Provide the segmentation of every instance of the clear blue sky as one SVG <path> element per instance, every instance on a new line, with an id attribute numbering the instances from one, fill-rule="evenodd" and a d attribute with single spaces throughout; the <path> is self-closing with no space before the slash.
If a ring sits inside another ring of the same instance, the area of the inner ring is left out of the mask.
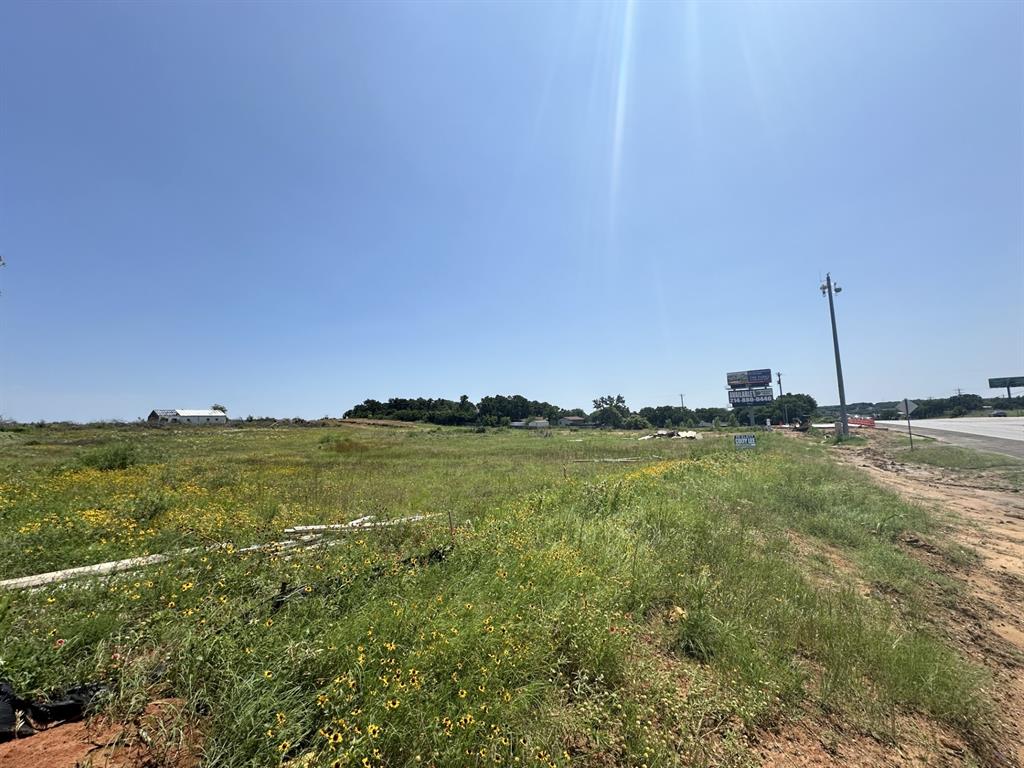
<path id="1" fill-rule="evenodd" d="M 135 418 L 155 407 L 203 407 L 223 401 L 234 415 L 334 416 L 367 397 L 521 394 L 575 408 L 604 393 L 622 393 L 632 407 L 657 404 L 725 405 L 725 372 L 753 366 L 782 370 L 785 389 L 837 402 L 827 306 L 817 288 L 827 269 L 845 286 L 837 307 L 849 400 L 948 395 L 957 387 L 985 394 L 987 376 L 1024 375 L 1024 5 L 1018 2 L 914 3 L 223 3 L 4 3 L 0 7 L 0 254 L 0 413 L 20 420 Z"/>

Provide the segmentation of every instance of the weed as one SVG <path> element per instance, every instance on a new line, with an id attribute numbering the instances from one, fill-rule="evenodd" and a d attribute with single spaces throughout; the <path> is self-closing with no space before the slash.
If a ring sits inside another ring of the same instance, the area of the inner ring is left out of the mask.
<path id="1" fill-rule="evenodd" d="M 79 460 L 80 466 L 97 469 L 103 471 L 122 470 L 134 465 L 138 460 L 136 450 L 130 443 L 118 442 L 94 449 L 82 454 Z"/>

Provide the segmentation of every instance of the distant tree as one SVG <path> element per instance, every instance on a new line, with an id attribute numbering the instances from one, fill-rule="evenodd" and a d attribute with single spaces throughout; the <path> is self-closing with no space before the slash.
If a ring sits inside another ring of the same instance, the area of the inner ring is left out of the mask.
<path id="1" fill-rule="evenodd" d="M 646 407 L 639 410 L 638 414 L 649 421 L 651 425 L 661 428 L 684 426 L 694 426 L 698 423 L 694 412 L 688 408 L 677 406 L 665 405 L 654 407 Z"/>
<path id="2" fill-rule="evenodd" d="M 712 423 L 717 419 L 722 423 L 727 423 L 733 415 L 732 410 L 725 408 L 698 408 L 693 411 L 699 422 Z"/>
<path id="3" fill-rule="evenodd" d="M 604 426 L 615 427 L 621 426 L 625 418 L 631 414 L 623 396 L 619 394 L 602 396 L 593 400 L 594 412 L 588 417 L 591 422 Z"/>
<path id="4" fill-rule="evenodd" d="M 223 405 L 218 403 L 214 403 L 209 409 L 219 411 L 226 414 L 228 409 Z"/>
<path id="5" fill-rule="evenodd" d="M 812 415 L 817 409 L 817 402 L 812 396 L 805 394 L 799 394 L 788 393 L 776 399 L 772 404 L 767 415 L 774 423 L 780 423 L 787 419 L 791 422 L 798 420 L 802 423 L 809 421 Z"/>
<path id="6" fill-rule="evenodd" d="M 629 410 L 626 404 L 624 397 L 620 394 L 614 396 L 610 395 L 599 397 L 593 400 L 593 406 L 595 410 L 600 410 L 607 407 L 611 407 L 615 408 L 624 414 L 628 414 Z"/>
<path id="7" fill-rule="evenodd" d="M 613 406 L 606 406 L 594 411 L 587 419 L 593 423 L 603 426 L 616 428 L 621 426 L 625 418 L 622 412 L 617 408 Z"/>

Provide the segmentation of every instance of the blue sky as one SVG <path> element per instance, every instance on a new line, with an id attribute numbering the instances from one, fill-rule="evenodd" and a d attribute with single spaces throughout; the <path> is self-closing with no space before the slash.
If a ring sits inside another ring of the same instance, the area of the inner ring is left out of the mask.
<path id="1" fill-rule="evenodd" d="M 1024 9 L 1021 3 L 341 3 L 6 3 L 0 5 L 0 254 L 0 413 L 19 419 L 133 419 L 156 407 L 201 407 L 223 401 L 234 415 L 334 416 L 366 397 L 519 394 L 582 408 L 600 393 L 622 393 L 632 407 L 658 404 L 725 405 L 725 372 L 757 366 L 782 370 L 785 389 L 837 402 L 827 306 L 816 287 L 828 269 L 845 288 L 836 303 L 849 401 L 949 395 L 957 387 L 985 394 L 987 376 L 1024 375 Z"/>

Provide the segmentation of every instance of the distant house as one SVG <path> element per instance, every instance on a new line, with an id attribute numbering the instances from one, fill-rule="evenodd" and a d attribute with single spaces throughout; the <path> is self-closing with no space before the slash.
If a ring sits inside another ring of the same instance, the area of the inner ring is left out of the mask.
<path id="1" fill-rule="evenodd" d="M 559 426 L 568 427 L 578 427 L 584 425 L 586 422 L 586 418 L 577 416 L 566 416 L 559 419 L 558 422 Z"/>
<path id="2" fill-rule="evenodd" d="M 227 424 L 227 415 L 223 411 L 208 409 L 154 409 L 148 416 L 147 423 L 154 425 L 177 424 Z"/>
<path id="3" fill-rule="evenodd" d="M 550 427 L 549 421 L 545 419 L 538 419 L 536 420 L 530 421 L 527 425 L 528 428 L 533 429 L 546 429 Z"/>
<path id="4" fill-rule="evenodd" d="M 515 428 L 527 428 L 527 422 L 523 420 L 519 421 L 511 421 L 509 424 L 510 427 Z"/>

